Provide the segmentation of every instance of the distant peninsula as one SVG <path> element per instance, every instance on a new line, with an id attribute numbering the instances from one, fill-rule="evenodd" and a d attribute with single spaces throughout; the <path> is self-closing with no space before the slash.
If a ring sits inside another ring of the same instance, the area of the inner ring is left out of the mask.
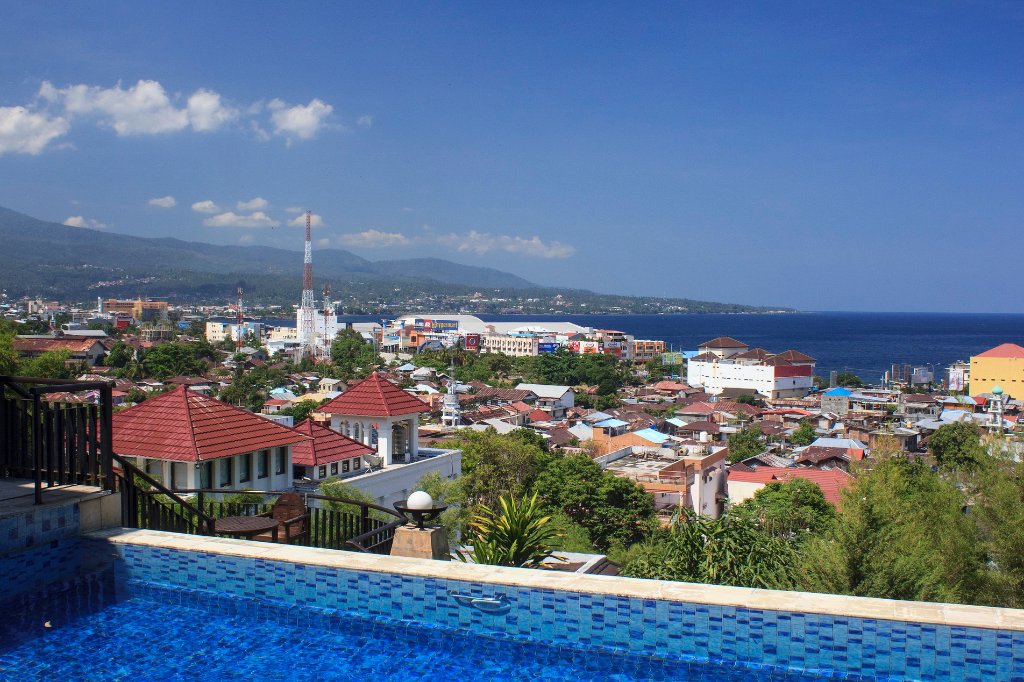
<path id="1" fill-rule="evenodd" d="M 260 246 L 224 246 L 166 238 L 148 238 L 51 223 L 0 206 L 0 287 L 11 298 L 32 297 L 83 302 L 102 297 L 159 297 L 182 303 L 213 304 L 233 300 L 238 286 L 244 287 L 246 299 L 254 304 L 286 306 L 297 303 L 301 287 L 302 255 L 299 251 Z M 411 311 L 440 309 L 479 314 L 600 314 L 773 313 L 795 312 L 792 308 L 756 306 L 678 298 L 623 296 L 539 285 L 503 271 L 432 258 L 371 261 L 342 249 L 321 249 L 316 254 L 316 284 L 331 283 L 339 309 L 346 314 L 397 314 Z"/>

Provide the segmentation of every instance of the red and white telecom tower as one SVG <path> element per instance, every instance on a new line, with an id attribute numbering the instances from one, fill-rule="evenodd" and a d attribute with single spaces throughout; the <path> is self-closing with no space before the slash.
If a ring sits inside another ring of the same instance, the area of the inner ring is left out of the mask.
<path id="1" fill-rule="evenodd" d="M 305 216 L 305 235 L 304 258 L 303 287 L 299 315 L 299 339 L 304 357 L 313 357 L 315 340 L 315 305 L 313 289 L 311 228 L 311 211 L 307 210 Z"/>

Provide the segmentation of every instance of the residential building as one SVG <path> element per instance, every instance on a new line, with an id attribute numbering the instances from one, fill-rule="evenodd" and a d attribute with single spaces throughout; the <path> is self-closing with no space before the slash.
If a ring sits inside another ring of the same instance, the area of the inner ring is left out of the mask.
<path id="1" fill-rule="evenodd" d="M 997 385 L 1001 387 L 1007 396 L 1014 398 L 1024 398 L 1024 347 L 1011 343 L 1005 343 L 971 357 L 970 362 L 970 380 L 969 389 L 972 396 L 990 393 Z"/>
<path id="2" fill-rule="evenodd" d="M 518 334 L 485 334 L 480 337 L 480 351 L 487 353 L 501 353 L 512 356 L 538 356 L 542 338 L 534 335 Z"/>
<path id="3" fill-rule="evenodd" d="M 687 363 L 687 383 L 693 386 L 700 386 L 708 393 L 719 395 L 728 390 L 748 390 L 770 399 L 804 396 L 808 394 L 813 386 L 815 359 L 798 351 L 790 350 L 775 354 L 760 348 L 751 349 L 744 343 L 728 337 L 720 337 L 699 345 L 699 354 L 689 359 Z"/>
<path id="4" fill-rule="evenodd" d="M 173 391 L 151 398 L 113 416 L 113 450 L 122 456 L 134 458 L 138 466 L 172 489 L 202 488 L 229 491 L 245 489 L 270 490 L 286 490 L 292 486 L 292 446 L 308 440 L 308 436 L 242 409 L 190 390 L 183 385 Z"/>
<path id="5" fill-rule="evenodd" d="M 665 342 L 660 340 L 632 340 L 632 359 L 637 362 L 645 362 L 661 356 L 665 351 Z"/>
<path id="6" fill-rule="evenodd" d="M 841 504 L 842 490 L 852 484 L 854 478 L 841 468 L 823 469 L 776 467 L 764 466 L 753 469 L 733 465 L 728 472 L 728 484 L 729 504 L 735 505 L 753 497 L 758 490 L 773 482 L 784 483 L 799 477 L 808 480 L 820 487 L 826 500 L 837 507 Z"/>
<path id="7" fill-rule="evenodd" d="M 550 413 L 553 418 L 560 419 L 564 417 L 566 411 L 575 405 L 575 392 L 571 387 L 566 386 L 520 383 L 515 389 L 522 391 L 528 391 L 537 396 L 536 405 L 537 407 Z"/>
<path id="8" fill-rule="evenodd" d="M 106 346 L 95 338 L 82 337 L 19 335 L 12 340 L 13 350 L 23 357 L 35 357 L 47 352 L 56 351 L 68 351 L 70 355 L 69 360 L 77 362 L 83 362 L 91 366 L 96 366 L 106 353 Z"/>
<path id="9" fill-rule="evenodd" d="M 137 322 L 148 322 L 168 319 L 168 303 L 164 301 L 144 301 L 139 298 L 134 300 L 107 299 L 103 304 L 103 311 L 109 314 L 121 313 L 130 315 Z"/>

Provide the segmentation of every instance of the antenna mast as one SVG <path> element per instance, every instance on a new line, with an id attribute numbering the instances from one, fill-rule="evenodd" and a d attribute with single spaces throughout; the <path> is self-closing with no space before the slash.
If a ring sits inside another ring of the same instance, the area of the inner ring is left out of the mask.
<path id="1" fill-rule="evenodd" d="M 243 331 L 244 323 L 242 302 L 243 296 L 243 289 L 240 285 L 237 290 L 236 330 L 236 348 L 241 349 L 244 344 L 244 338 Z"/>
<path id="2" fill-rule="evenodd" d="M 300 341 L 304 357 L 313 357 L 315 342 L 315 324 L 314 320 L 315 308 L 313 286 L 311 232 L 311 211 L 307 210 L 305 216 L 305 236 L 303 282 L 303 286 L 299 317 L 300 324 L 299 331 Z"/>

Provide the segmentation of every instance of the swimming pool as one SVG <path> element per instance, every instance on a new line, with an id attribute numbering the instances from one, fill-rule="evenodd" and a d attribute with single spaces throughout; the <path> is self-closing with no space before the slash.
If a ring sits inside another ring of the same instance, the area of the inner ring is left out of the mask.
<path id="1" fill-rule="evenodd" d="M 458 628 L 417 624 L 324 609 L 303 607 L 132 582 L 115 588 L 112 581 L 94 577 L 67 585 L 57 599 L 58 609 L 21 611 L 0 630 L 4 643 L 0 664 L 5 679 L 69 680 L 230 680 L 290 681 L 300 679 L 335 680 L 536 680 L 647 680 L 749 682 L 772 679 L 784 682 L 812 682 L 820 677 L 625 654 L 597 647 L 553 646 L 542 642 L 477 635 Z"/>
<path id="2" fill-rule="evenodd" d="M 82 540 L 83 556 L 108 558 L 109 569 L 69 582 L 58 598 L 24 596 L 7 613 L 0 646 L 0 668 L 28 679 L 259 679 L 346 679 L 455 680 L 556 679 L 809 681 L 823 679 L 1024 680 L 1024 615 L 1013 611 L 703 586 L 475 566 L 142 531 L 115 531 Z"/>

